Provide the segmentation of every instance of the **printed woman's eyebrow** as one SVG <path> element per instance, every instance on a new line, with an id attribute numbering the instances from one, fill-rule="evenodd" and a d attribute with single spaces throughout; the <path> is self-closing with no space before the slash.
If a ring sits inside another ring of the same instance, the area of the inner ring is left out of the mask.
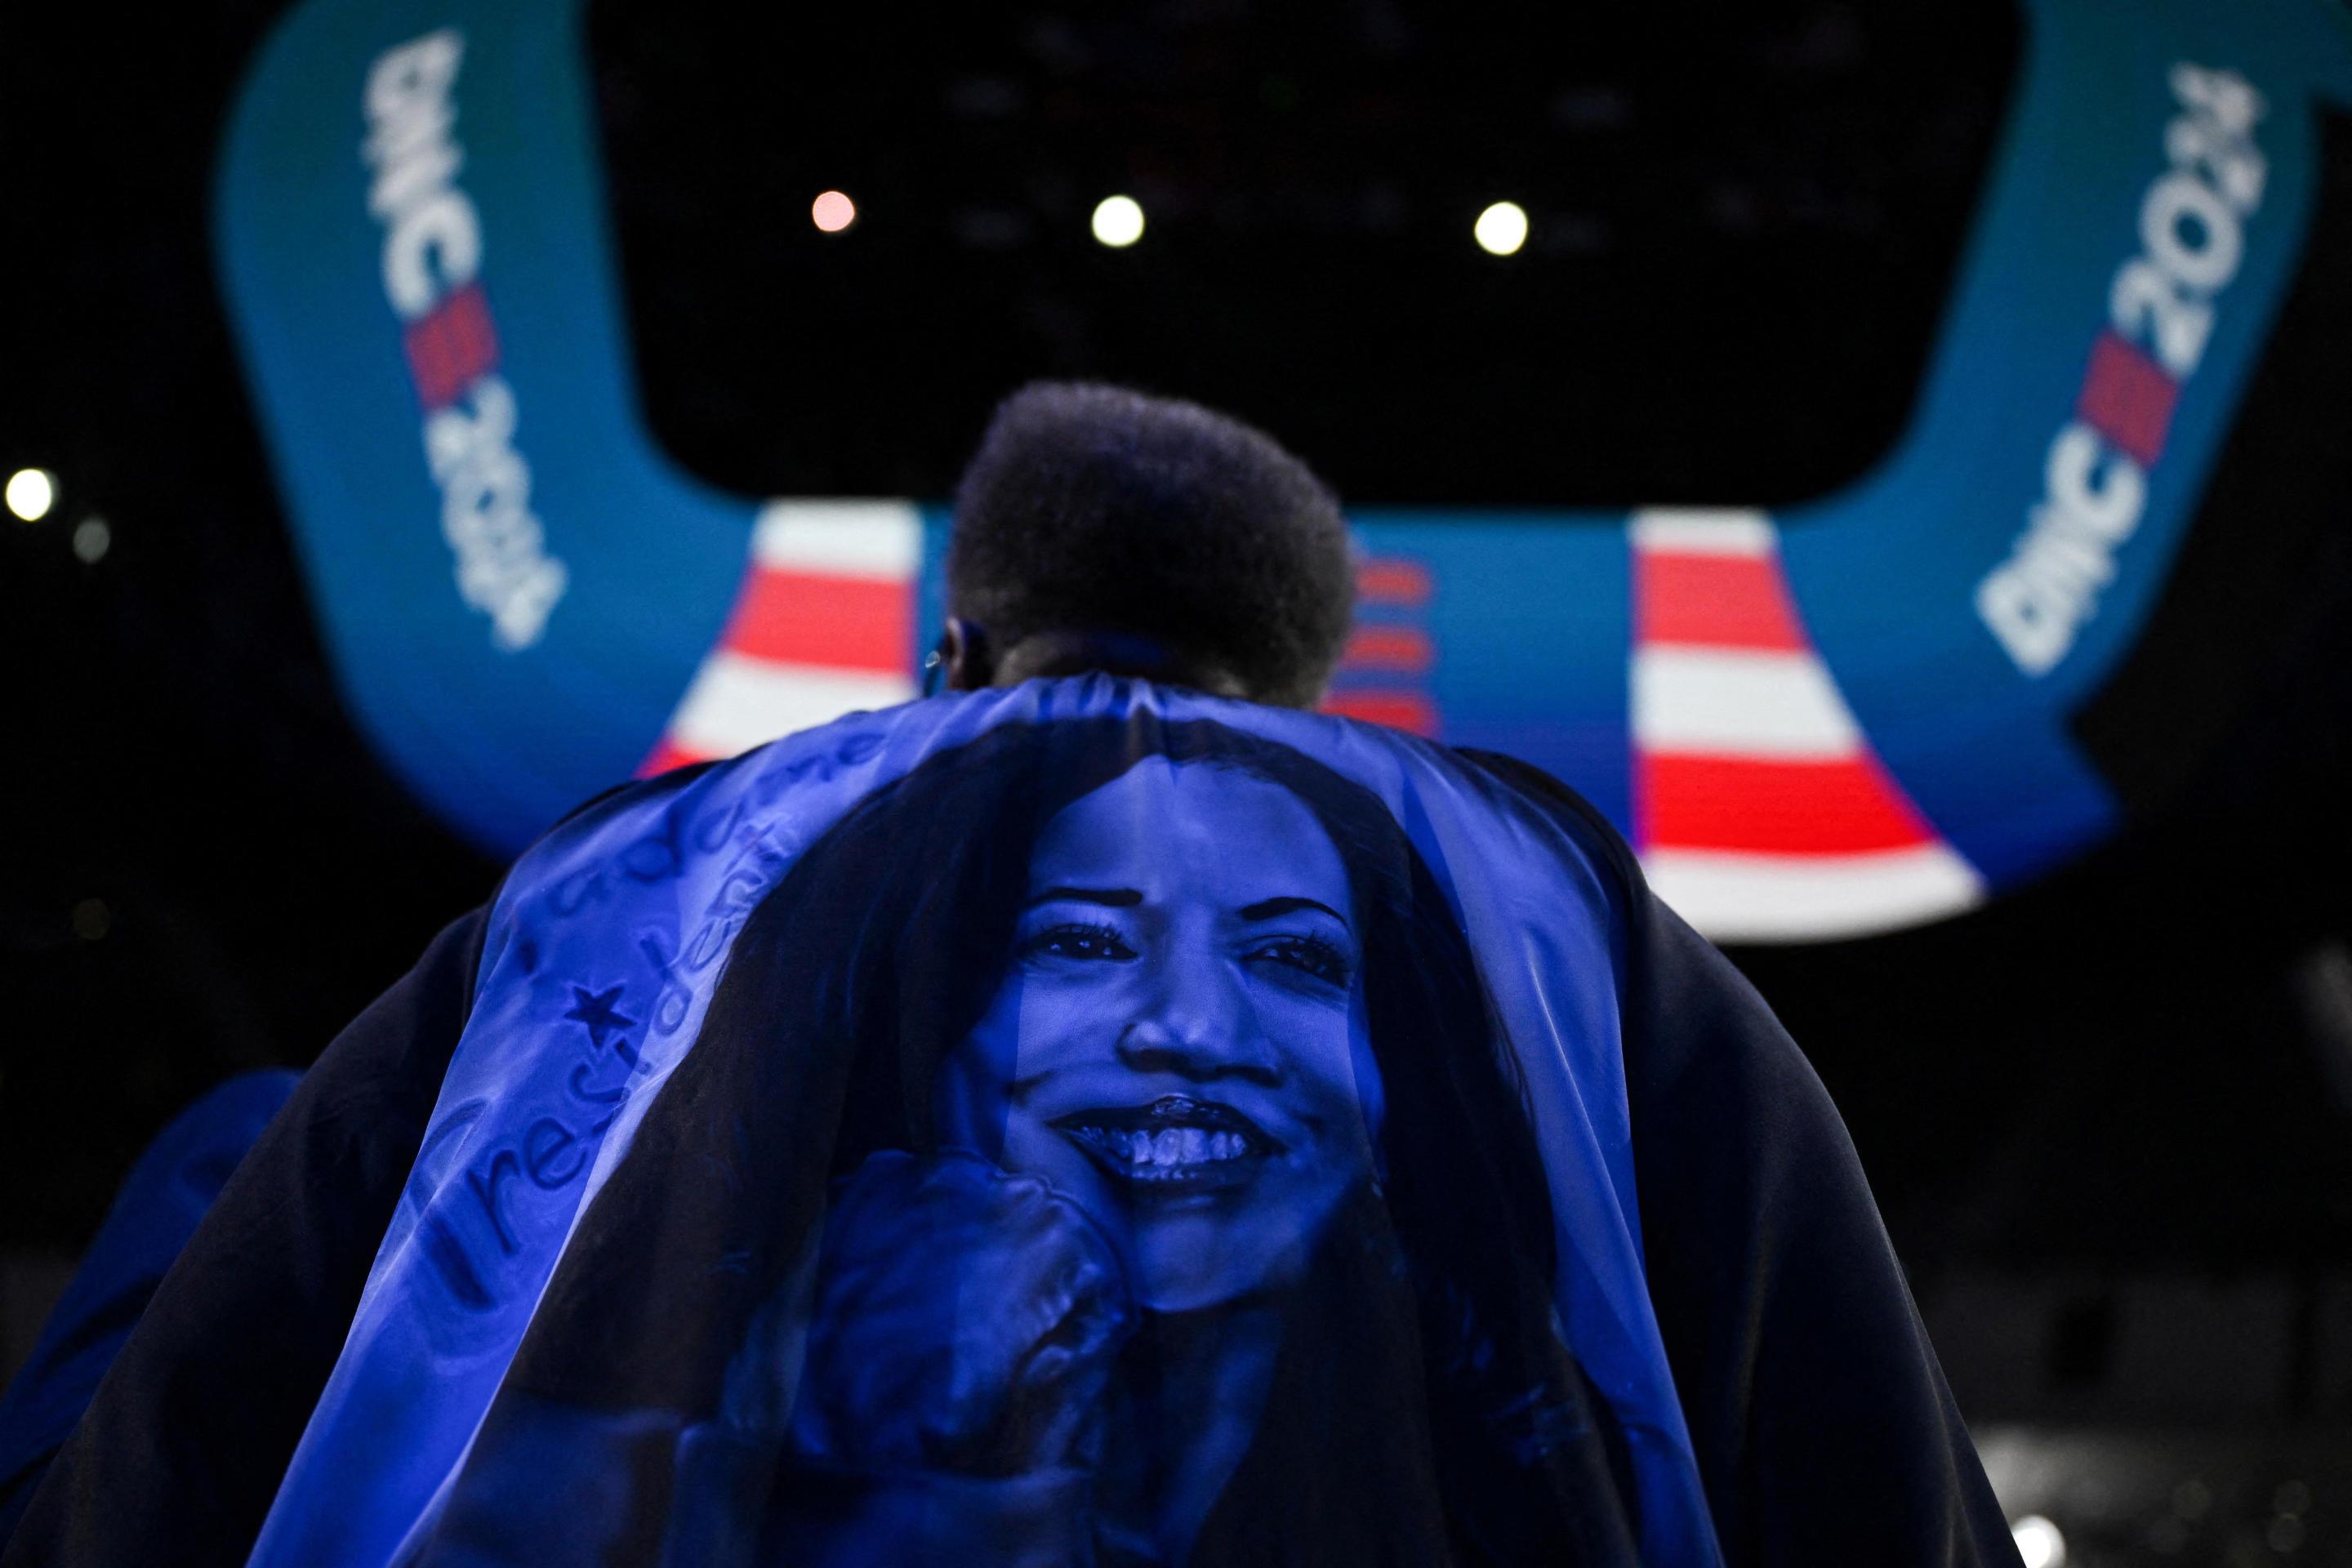
<path id="1" fill-rule="evenodd" d="M 1068 900 L 1092 903 L 1115 908 L 1134 907 L 1142 901 L 1141 891 L 1130 889 L 1087 889 L 1057 885 L 1030 898 L 1024 908 L 1032 908 L 1049 901 Z"/>
<path id="2" fill-rule="evenodd" d="M 1243 907 L 1238 912 L 1244 921 L 1255 922 L 1303 909 L 1313 909 L 1329 915 L 1344 927 L 1349 925 L 1347 919 L 1338 911 L 1316 900 L 1297 896 L 1278 896 Z"/>

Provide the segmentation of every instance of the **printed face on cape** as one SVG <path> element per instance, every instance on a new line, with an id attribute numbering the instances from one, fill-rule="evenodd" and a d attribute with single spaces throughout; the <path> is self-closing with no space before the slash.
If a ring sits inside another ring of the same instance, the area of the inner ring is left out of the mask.
<path id="1" fill-rule="evenodd" d="M 1045 1180 L 1081 1205 L 1120 1251 L 1139 1304 L 1180 1311 L 1227 1301 L 1295 1279 L 1341 1196 L 1372 1173 L 1382 1102 L 1369 1043 L 1350 884 L 1339 854 L 1312 812 L 1286 789 L 1228 768 L 1150 759 L 1062 811 L 1039 839 L 1007 969 L 982 1021 L 947 1060 L 935 1091 L 940 1140 Z"/>

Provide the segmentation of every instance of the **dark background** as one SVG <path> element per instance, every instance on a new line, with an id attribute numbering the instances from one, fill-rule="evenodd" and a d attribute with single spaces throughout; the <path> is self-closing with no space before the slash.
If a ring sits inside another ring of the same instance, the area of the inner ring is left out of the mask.
<path id="1" fill-rule="evenodd" d="M 1843 486 L 1886 451 L 1905 423 L 2017 64 L 2020 20 L 2004 4 L 1673 4 L 1563 23 L 1551 7 L 1370 3 L 1292 7 L 795 7 L 752 18 L 705 1 L 597 0 L 589 20 L 647 419 L 677 458 L 744 493 L 944 495 L 992 400 L 1032 374 L 1099 374 L 1206 399 L 1267 424 L 1358 502 L 1787 502 Z M 0 54 L 0 468 L 37 463 L 63 477 L 61 507 L 37 526 L 0 517 L 0 1246 L 78 1249 L 136 1151 L 174 1109 L 232 1070 L 308 1059 L 499 873 L 407 801 L 358 740 L 326 669 L 211 279 L 205 218 L 214 143 L 236 78 L 278 6 L 219 2 L 158 8 L 93 3 L 11 9 Z M 2138 825 L 2084 864 L 1968 919 L 1868 942 L 1735 954 L 1780 1010 L 1843 1106 L 1916 1279 L 1977 1268 L 2312 1272 L 2352 1265 L 2352 882 L 2342 490 L 2292 463 L 2276 468 L 2313 524 L 2221 600 L 2168 602 L 2164 644 L 2096 728 Z M 1087 209 L 1112 188 L 1141 195 L 1153 226 L 1134 252 L 1108 253 L 1085 237 Z M 1529 249 L 1501 262 L 1467 244 L 1470 217 L 1506 195 L 1533 213 Z M 2340 447 L 2352 396 L 2331 385 L 2283 416 L 2305 442 Z M 839 237 L 810 227 L 806 203 L 827 185 L 850 190 L 866 216 Z M 2228 642 L 2231 678 L 2174 704 L 2189 653 Z M 112 548 L 85 563 L 68 540 L 89 516 L 108 521 Z"/>

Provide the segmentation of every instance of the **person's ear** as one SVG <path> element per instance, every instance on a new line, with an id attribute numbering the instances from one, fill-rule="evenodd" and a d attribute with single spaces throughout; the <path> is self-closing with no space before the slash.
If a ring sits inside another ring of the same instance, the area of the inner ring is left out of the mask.
<path id="1" fill-rule="evenodd" d="M 975 691 L 987 688 L 994 678 L 994 661 L 984 628 L 959 617 L 948 616 L 942 641 L 945 684 L 949 690 Z"/>

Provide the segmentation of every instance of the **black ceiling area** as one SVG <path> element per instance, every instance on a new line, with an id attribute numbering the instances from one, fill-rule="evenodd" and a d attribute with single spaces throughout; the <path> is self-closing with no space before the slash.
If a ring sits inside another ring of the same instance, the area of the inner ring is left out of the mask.
<path id="1" fill-rule="evenodd" d="M 946 496 L 984 413 L 1008 384 L 1035 376 L 1105 376 L 1226 406 L 1278 432 L 1354 502 L 1526 507 L 1658 502 L 1779 503 L 1825 493 L 1860 475 L 1902 430 L 1994 141 L 2019 53 L 2019 17 L 2009 5 L 1667 5 L 1565 8 L 1514 0 L 1442 5 L 1348 0 L 1281 7 L 1192 0 L 1053 9 L 927 4 L 769 7 L 595 0 L 588 14 L 613 199 L 649 422 L 667 447 L 698 474 L 745 493 Z M 1088 237 L 1087 212 L 1114 191 L 1142 200 L 1149 242 L 1112 252 Z M 1482 207 L 1507 198 L 1529 213 L 1526 248 L 1497 258 L 1465 242 Z M 811 195 L 832 187 L 857 201 L 856 227 L 826 236 L 806 220 Z"/>

